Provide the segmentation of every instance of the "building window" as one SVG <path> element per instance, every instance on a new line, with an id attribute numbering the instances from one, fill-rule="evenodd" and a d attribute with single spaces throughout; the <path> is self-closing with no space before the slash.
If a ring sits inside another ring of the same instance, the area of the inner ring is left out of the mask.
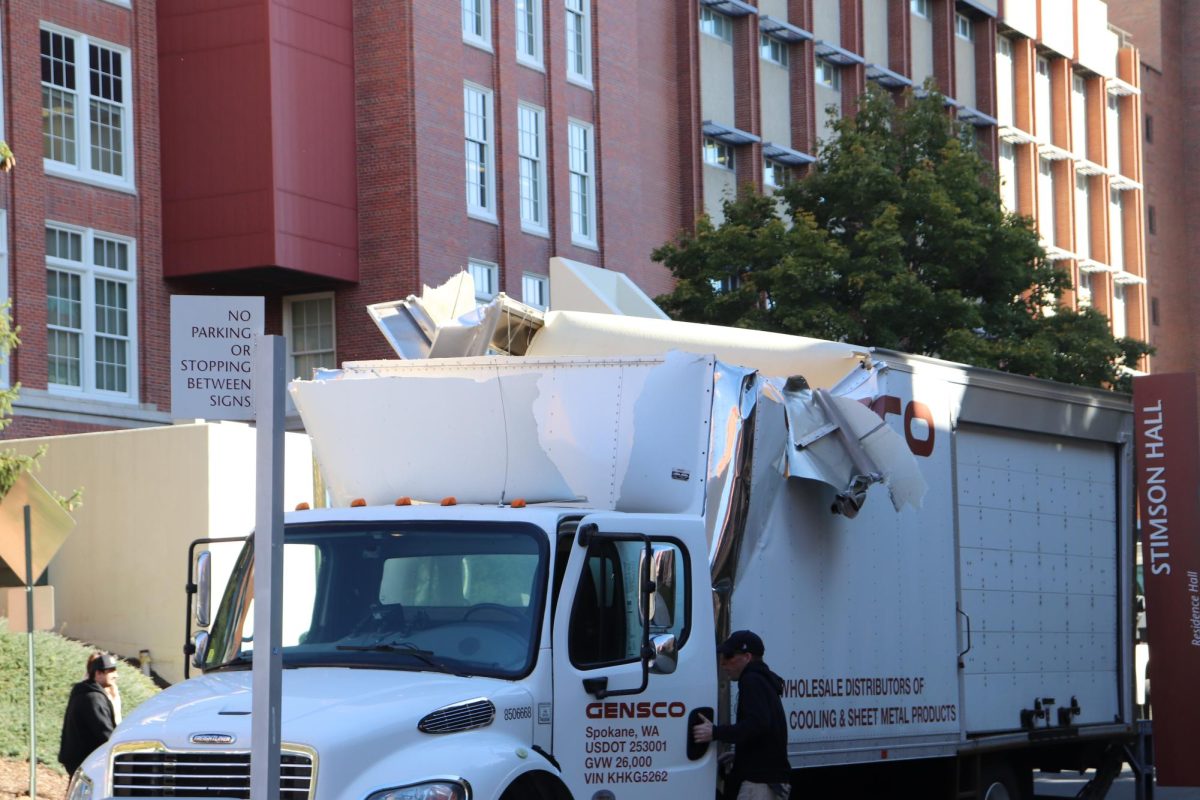
<path id="1" fill-rule="evenodd" d="M 700 29 L 702 33 L 732 44 L 733 34 L 733 27 L 731 18 L 704 6 L 700 11 Z"/>
<path id="2" fill-rule="evenodd" d="M 1111 320 L 1113 337 L 1118 338 L 1123 338 L 1127 335 L 1126 305 L 1126 286 L 1121 283 L 1114 283 L 1113 287 Z"/>
<path id="3" fill-rule="evenodd" d="M 40 32 L 43 135 L 43 154 L 47 170 L 56 174 L 82 178 L 110 185 L 130 185 L 132 173 L 131 101 L 127 77 L 130 53 L 127 49 L 101 43 L 82 35 L 56 29 L 42 28 Z"/>
<path id="4" fill-rule="evenodd" d="M 527 305 L 543 310 L 547 310 L 549 305 L 549 280 L 546 276 L 529 273 L 525 273 L 522 278 L 522 301 Z"/>
<path id="5" fill-rule="evenodd" d="M 1088 176 L 1076 173 L 1075 182 L 1075 234 L 1076 240 L 1075 251 L 1081 258 L 1091 258 L 1090 194 L 1090 180 Z"/>
<path id="6" fill-rule="evenodd" d="M 760 51 L 762 59 L 784 67 L 788 67 L 788 47 L 787 43 L 773 37 L 764 34 L 760 34 Z"/>
<path id="7" fill-rule="evenodd" d="M 815 74 L 817 83 L 835 90 L 841 90 L 841 75 L 838 66 L 823 58 L 817 57 L 815 63 Z"/>
<path id="8" fill-rule="evenodd" d="M 999 148 L 998 170 L 1000 186 L 1000 195 L 1004 209 L 1011 213 L 1016 213 L 1018 209 L 1018 175 L 1016 167 L 1016 158 L 1015 146 L 1010 142 L 1001 140 Z"/>
<path id="9" fill-rule="evenodd" d="M 1123 270 L 1125 265 L 1124 257 L 1123 202 L 1122 192 L 1110 188 L 1110 206 L 1109 215 L 1110 237 L 1110 253 L 1109 264 L 1119 270 Z"/>
<path id="10" fill-rule="evenodd" d="M 490 17 L 490 10 L 491 0 L 461 0 L 462 8 L 462 28 L 463 40 L 467 43 L 491 50 L 490 34 L 491 30 Z"/>
<path id="11" fill-rule="evenodd" d="M 1081 270 L 1079 273 L 1079 279 L 1077 287 L 1077 306 L 1081 309 L 1092 306 L 1093 295 L 1092 288 L 1092 278 L 1091 274 Z"/>
<path id="12" fill-rule="evenodd" d="M 911 12 L 916 15 L 927 19 L 931 18 L 930 0 L 910 0 L 910 4 Z"/>
<path id="13" fill-rule="evenodd" d="M 470 214 L 491 220 L 495 219 L 494 196 L 495 176 L 491 143 L 493 139 L 492 105 L 493 97 L 491 91 L 467 84 L 464 89 L 465 153 L 467 207 Z"/>
<path id="14" fill-rule="evenodd" d="M 568 79 L 591 85 L 591 57 L 590 0 L 566 0 L 567 68 Z"/>
<path id="15" fill-rule="evenodd" d="M 334 296 L 330 293 L 287 297 L 283 301 L 284 329 L 287 333 L 291 377 L 306 380 L 312 379 L 315 369 L 336 369 Z"/>
<path id="16" fill-rule="evenodd" d="M 1150 308 L 1151 321 L 1154 326 L 1160 325 L 1159 306 L 1159 301 L 1157 297 L 1151 298 Z"/>
<path id="17" fill-rule="evenodd" d="M 520 211 L 522 228 L 544 234 L 548 230 L 546 212 L 547 205 L 544 114 L 542 109 L 523 104 L 518 104 L 518 146 Z"/>
<path id="18" fill-rule="evenodd" d="M 475 298 L 478 302 L 487 302 L 494 298 L 497 292 L 498 280 L 498 267 L 495 263 L 476 260 L 468 260 L 468 271 L 474 284 Z"/>
<path id="19" fill-rule="evenodd" d="M 967 41 L 974 41 L 974 32 L 971 18 L 964 14 L 956 12 L 955 17 L 955 28 L 956 36 Z"/>
<path id="20" fill-rule="evenodd" d="M 592 125 L 571 121 L 568 126 L 568 162 L 570 179 L 569 183 L 572 241 L 577 244 L 594 247 L 596 241 L 596 201 L 594 171 L 594 146 Z"/>
<path id="21" fill-rule="evenodd" d="M 1046 158 L 1039 158 L 1038 189 L 1038 229 L 1046 243 L 1052 246 L 1056 245 L 1056 218 L 1055 195 L 1053 168 L 1052 162 Z"/>
<path id="22" fill-rule="evenodd" d="M 1156 234 L 1156 215 L 1155 206 L 1151 205 L 1147 205 L 1147 232 L 1153 235 Z"/>
<path id="23" fill-rule="evenodd" d="M 785 186 L 789 180 L 789 172 L 786 166 L 778 162 L 764 157 L 764 184 L 769 187 L 777 188 Z"/>
<path id="24" fill-rule="evenodd" d="M 517 56 L 518 61 L 540 69 L 543 63 L 542 46 L 542 0 L 515 0 L 516 18 Z"/>
<path id="25" fill-rule="evenodd" d="M 1145 126 L 1144 130 L 1145 136 L 1145 141 L 1149 143 L 1153 142 L 1153 117 L 1149 114 L 1145 114 Z"/>
<path id="26" fill-rule="evenodd" d="M 136 392 L 136 274 L 133 242 L 127 239 L 86 229 L 47 224 L 45 235 L 47 270 L 47 347 L 48 385 L 53 390 L 67 390 L 106 398 L 134 399 Z"/>
<path id="27" fill-rule="evenodd" d="M 1086 80 L 1082 75 L 1072 74 L 1071 110 L 1072 130 L 1073 141 L 1072 149 L 1075 154 L 1081 157 L 1086 157 L 1088 150 L 1087 106 L 1086 97 Z"/>
<path id="28" fill-rule="evenodd" d="M 703 162 L 711 166 L 730 170 L 734 170 L 734 157 L 732 148 L 726 144 L 710 138 L 705 138 L 703 142 Z"/>

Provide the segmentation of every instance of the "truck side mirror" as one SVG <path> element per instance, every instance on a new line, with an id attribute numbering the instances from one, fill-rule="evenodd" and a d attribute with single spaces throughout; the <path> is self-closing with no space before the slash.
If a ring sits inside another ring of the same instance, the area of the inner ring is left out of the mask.
<path id="1" fill-rule="evenodd" d="M 673 627 L 673 616 L 676 594 L 676 549 L 669 545 L 664 546 L 660 545 L 653 548 L 651 559 L 650 572 L 651 579 L 654 583 L 655 588 L 649 599 L 649 620 L 651 627 L 660 630 L 668 630 Z"/>
<path id="2" fill-rule="evenodd" d="M 193 641 L 194 650 L 192 656 L 192 665 L 197 669 L 203 668 L 210 637 L 208 631 L 198 631 L 195 635 Z"/>
<path id="3" fill-rule="evenodd" d="M 211 554 L 208 550 L 197 555 L 196 570 L 196 595 L 195 618 L 197 627 L 208 627 L 211 621 L 210 607 L 211 603 Z"/>
<path id="4" fill-rule="evenodd" d="M 648 665 L 651 672 L 658 674 L 670 674 L 675 671 L 677 664 L 677 641 L 675 635 L 670 633 L 656 634 L 650 639 L 655 654 Z"/>

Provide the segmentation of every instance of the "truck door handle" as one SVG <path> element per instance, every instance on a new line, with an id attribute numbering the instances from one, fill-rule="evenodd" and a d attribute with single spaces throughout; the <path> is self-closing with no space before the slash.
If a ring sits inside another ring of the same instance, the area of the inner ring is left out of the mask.
<path id="1" fill-rule="evenodd" d="M 686 754 L 688 759 L 694 761 L 701 759 L 708 750 L 709 743 L 702 743 L 694 742 L 692 736 L 692 728 L 701 722 L 701 716 L 712 721 L 715 717 L 714 710 L 710 707 L 693 708 L 689 714 L 686 729 Z"/>
<path id="2" fill-rule="evenodd" d="M 963 669 L 965 666 L 963 658 L 971 649 L 971 624 L 969 616 L 962 610 L 961 606 L 956 606 L 956 612 L 966 620 L 966 648 L 958 654 L 957 660 L 959 669 Z"/>

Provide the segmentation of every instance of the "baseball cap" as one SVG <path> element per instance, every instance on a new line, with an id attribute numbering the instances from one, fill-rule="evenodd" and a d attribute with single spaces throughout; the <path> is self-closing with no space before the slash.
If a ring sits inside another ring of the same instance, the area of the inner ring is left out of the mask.
<path id="1" fill-rule="evenodd" d="M 752 631 L 746 630 L 734 631 L 716 650 L 721 655 L 730 656 L 742 653 L 748 653 L 761 658 L 766 650 L 760 637 Z"/>
<path id="2" fill-rule="evenodd" d="M 117 660 L 113 655 L 105 653 L 93 659 L 89 666 L 91 672 L 110 671 L 117 669 Z"/>

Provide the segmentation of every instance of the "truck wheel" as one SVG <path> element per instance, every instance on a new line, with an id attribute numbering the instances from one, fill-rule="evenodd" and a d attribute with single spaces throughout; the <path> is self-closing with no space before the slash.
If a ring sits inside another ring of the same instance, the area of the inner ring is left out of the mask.
<path id="1" fill-rule="evenodd" d="M 1022 781 L 1017 772 L 1010 764 L 1003 762 L 991 762 L 983 765 L 978 796 L 979 800 L 1028 800 L 1031 796 L 1031 787 L 1025 785 L 1031 781 Z"/>

